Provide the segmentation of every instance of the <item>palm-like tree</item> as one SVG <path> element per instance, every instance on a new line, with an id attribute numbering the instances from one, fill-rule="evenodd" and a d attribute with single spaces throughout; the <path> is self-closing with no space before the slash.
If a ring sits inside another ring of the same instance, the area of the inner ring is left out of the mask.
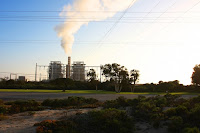
<path id="1" fill-rule="evenodd" d="M 133 92 L 135 87 L 136 82 L 140 81 L 139 80 L 139 71 L 134 69 L 130 71 L 130 81 L 133 82 L 133 86 L 131 88 L 131 92 Z"/>

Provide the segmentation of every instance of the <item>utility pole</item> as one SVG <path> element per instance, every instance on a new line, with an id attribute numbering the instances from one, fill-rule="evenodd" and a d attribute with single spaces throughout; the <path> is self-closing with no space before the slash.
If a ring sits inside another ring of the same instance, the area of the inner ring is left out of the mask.
<path id="1" fill-rule="evenodd" d="M 40 74 L 40 82 L 41 80 L 41 72 Z"/>
<path id="2" fill-rule="evenodd" d="M 35 83 L 37 80 L 37 64 L 36 62 L 35 74 Z"/>
<path id="3" fill-rule="evenodd" d="M 100 66 L 100 84 L 101 82 L 101 64 Z"/>

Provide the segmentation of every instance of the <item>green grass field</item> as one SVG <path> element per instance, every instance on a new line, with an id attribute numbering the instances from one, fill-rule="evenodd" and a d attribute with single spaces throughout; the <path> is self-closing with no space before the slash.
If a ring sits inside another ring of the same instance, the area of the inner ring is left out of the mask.
<path id="1" fill-rule="evenodd" d="M 30 92 L 45 93 L 75 93 L 90 94 L 143 94 L 143 95 L 147 94 L 162 95 L 166 94 L 167 93 L 159 92 L 133 92 L 135 93 L 131 92 L 125 92 L 117 93 L 110 91 L 106 91 L 98 90 L 100 91 L 92 90 L 67 90 L 64 92 L 61 91 L 63 90 L 47 90 L 31 89 L 0 89 L 0 92 Z M 196 93 L 182 92 L 175 92 L 170 94 L 177 95 L 199 95 L 200 93 Z"/>

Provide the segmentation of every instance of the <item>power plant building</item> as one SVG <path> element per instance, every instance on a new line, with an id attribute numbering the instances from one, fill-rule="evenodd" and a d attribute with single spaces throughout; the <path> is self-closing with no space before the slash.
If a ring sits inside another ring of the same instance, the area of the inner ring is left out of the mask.
<path id="1" fill-rule="evenodd" d="M 72 68 L 72 73 L 71 78 L 76 81 L 85 81 L 85 65 L 83 61 L 77 61 L 73 63 Z"/>
<path id="2" fill-rule="evenodd" d="M 18 79 L 18 81 L 26 81 L 26 77 L 24 76 L 19 76 Z"/>
<path id="3" fill-rule="evenodd" d="M 53 80 L 59 78 L 63 78 L 65 72 L 65 68 L 64 70 L 63 66 L 60 61 L 51 61 L 49 65 L 49 80 Z"/>

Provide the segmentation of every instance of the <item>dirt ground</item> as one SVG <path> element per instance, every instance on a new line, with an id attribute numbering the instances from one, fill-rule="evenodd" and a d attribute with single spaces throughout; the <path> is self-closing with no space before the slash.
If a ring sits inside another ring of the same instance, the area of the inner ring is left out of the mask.
<path id="1" fill-rule="evenodd" d="M 33 99 L 38 101 L 42 101 L 49 98 L 50 99 L 61 99 L 66 98 L 70 96 L 82 96 L 88 98 L 94 98 L 101 101 L 112 100 L 113 100 L 119 97 L 120 96 L 124 96 L 126 98 L 131 99 L 136 98 L 140 95 L 136 94 L 80 94 L 74 93 L 76 94 L 69 93 L 71 94 L 63 93 L 39 93 L 21 92 L 0 92 L 0 99 L 4 100 L 5 101 L 22 100 L 28 100 Z M 198 95 L 182 95 L 183 98 L 190 98 L 195 97 Z M 150 97 L 155 96 L 157 95 L 149 94 L 145 94 L 141 96 L 143 96 Z"/>
<path id="2" fill-rule="evenodd" d="M 5 120 L 0 121 L 0 133 L 35 133 L 36 131 L 36 127 L 32 126 L 36 123 L 40 122 L 44 120 L 59 120 L 60 118 L 67 117 L 74 115 L 77 113 L 86 113 L 89 111 L 94 110 L 92 109 L 71 109 L 69 110 L 51 110 L 37 111 L 32 115 L 28 112 L 21 113 L 12 115 L 10 116 Z"/>

